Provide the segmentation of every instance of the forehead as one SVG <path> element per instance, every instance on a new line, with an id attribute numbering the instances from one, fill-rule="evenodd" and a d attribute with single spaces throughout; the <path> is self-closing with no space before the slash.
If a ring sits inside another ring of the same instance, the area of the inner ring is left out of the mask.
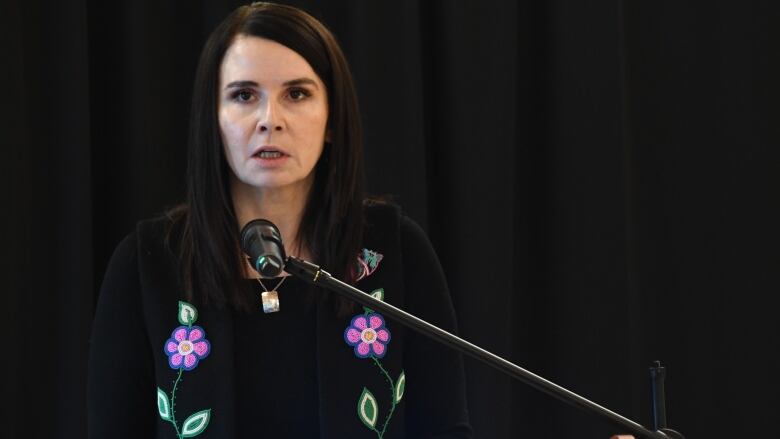
<path id="1" fill-rule="evenodd" d="M 280 84 L 293 79 L 308 78 L 315 80 L 321 86 L 321 81 L 310 65 L 301 55 L 287 47 L 274 41 L 253 36 L 239 35 L 227 50 L 220 67 L 220 82 L 222 86 L 233 81 L 245 80 L 254 81 L 263 86 Z"/>

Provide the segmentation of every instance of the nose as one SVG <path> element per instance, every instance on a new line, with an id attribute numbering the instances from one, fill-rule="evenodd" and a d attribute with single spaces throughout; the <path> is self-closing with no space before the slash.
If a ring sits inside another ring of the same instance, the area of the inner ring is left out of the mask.
<path id="1" fill-rule="evenodd" d="M 283 127 L 275 104 L 272 99 L 267 99 L 264 106 L 262 104 L 258 110 L 260 112 L 256 129 L 258 132 L 263 133 L 274 131 L 282 131 Z"/>
<path id="2" fill-rule="evenodd" d="M 272 131 L 270 130 L 277 131 L 282 131 L 282 129 L 281 125 L 270 123 L 272 122 L 260 122 L 258 125 L 258 130 L 261 132 Z"/>

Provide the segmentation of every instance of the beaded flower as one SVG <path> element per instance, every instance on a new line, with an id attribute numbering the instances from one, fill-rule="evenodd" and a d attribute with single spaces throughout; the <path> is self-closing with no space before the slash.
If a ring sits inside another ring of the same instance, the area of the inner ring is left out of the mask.
<path id="1" fill-rule="evenodd" d="M 383 423 L 379 424 L 379 404 L 376 397 L 368 388 L 364 387 L 358 399 L 357 408 L 358 417 L 363 424 L 376 434 L 378 439 L 383 439 L 391 420 L 396 407 L 403 397 L 406 381 L 406 374 L 402 371 L 395 381 L 382 364 L 380 360 L 386 353 L 391 336 L 389 331 L 385 326 L 384 318 L 379 314 L 364 306 L 364 313 L 356 315 L 344 332 L 344 338 L 347 344 L 354 348 L 355 355 L 359 358 L 370 358 L 389 384 L 390 397 L 390 406 Z M 373 291 L 370 295 L 381 301 L 384 297 L 384 290 L 381 288 Z"/>
<path id="2" fill-rule="evenodd" d="M 199 326 L 178 326 L 172 333 L 172 337 L 165 342 L 165 352 L 168 357 L 168 362 L 170 367 L 175 370 L 182 368 L 187 371 L 194 369 L 198 364 L 199 360 L 205 358 L 210 352 L 210 344 L 205 338 L 205 331 Z"/>
<path id="3" fill-rule="evenodd" d="M 371 312 L 366 314 L 360 314 L 354 317 L 344 333 L 345 342 L 354 348 L 355 355 L 360 358 L 366 358 L 372 355 L 377 358 L 382 358 L 386 354 L 387 346 L 391 338 L 389 330 L 385 327 L 385 323 L 383 317 L 376 313 Z"/>
<path id="4" fill-rule="evenodd" d="M 211 409 L 204 409 L 190 415 L 179 425 L 176 419 L 176 393 L 182 378 L 183 372 L 192 370 L 198 365 L 199 361 L 207 357 L 211 350 L 210 344 L 205 337 L 205 331 L 202 327 L 193 325 L 199 316 L 197 310 L 192 304 L 179 300 L 178 318 L 180 325 L 173 330 L 171 337 L 163 344 L 164 351 L 168 357 L 168 363 L 170 367 L 178 372 L 170 394 L 157 387 L 157 404 L 159 414 L 162 420 L 171 423 L 178 439 L 194 437 L 204 432 L 210 421 Z"/>

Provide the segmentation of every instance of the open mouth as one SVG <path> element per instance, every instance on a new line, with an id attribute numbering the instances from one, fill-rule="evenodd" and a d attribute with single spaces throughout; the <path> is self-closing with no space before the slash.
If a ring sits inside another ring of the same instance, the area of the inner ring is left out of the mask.
<path id="1" fill-rule="evenodd" d="M 253 155 L 253 157 L 255 157 L 263 159 L 269 159 L 280 158 L 285 155 L 284 154 L 278 151 L 268 150 L 264 150 Z"/>

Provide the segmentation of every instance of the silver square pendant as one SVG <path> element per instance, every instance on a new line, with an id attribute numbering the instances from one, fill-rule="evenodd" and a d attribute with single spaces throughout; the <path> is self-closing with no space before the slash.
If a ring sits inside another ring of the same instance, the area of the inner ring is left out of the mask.
<path id="1" fill-rule="evenodd" d="M 262 304 L 264 313 L 268 313 L 279 312 L 280 308 L 279 300 L 277 291 L 268 291 L 261 293 Z"/>

